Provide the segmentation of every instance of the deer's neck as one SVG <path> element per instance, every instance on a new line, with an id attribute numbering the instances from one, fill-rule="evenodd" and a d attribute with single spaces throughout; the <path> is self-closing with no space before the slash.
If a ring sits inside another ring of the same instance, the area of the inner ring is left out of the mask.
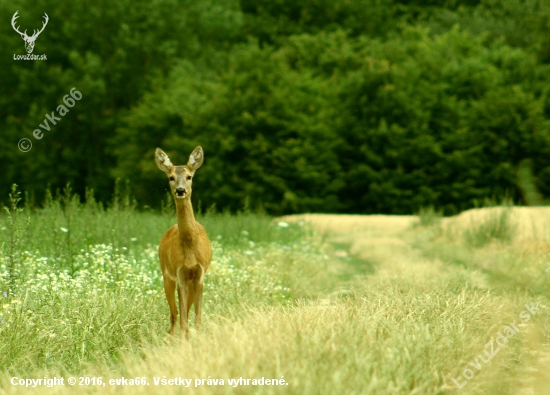
<path id="1" fill-rule="evenodd" d="M 184 247 L 194 243 L 196 238 L 197 229 L 190 197 L 186 199 L 176 199 L 177 218 L 179 235 L 180 241 Z"/>

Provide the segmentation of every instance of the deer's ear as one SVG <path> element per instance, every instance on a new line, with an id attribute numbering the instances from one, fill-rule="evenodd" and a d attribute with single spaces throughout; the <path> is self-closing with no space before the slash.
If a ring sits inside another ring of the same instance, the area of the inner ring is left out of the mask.
<path id="1" fill-rule="evenodd" d="M 203 162 L 204 158 L 204 154 L 203 150 L 201 146 L 197 146 L 193 151 L 190 156 L 187 164 L 188 166 L 193 172 L 199 168 L 200 168 Z"/>
<path id="2" fill-rule="evenodd" d="M 159 169 L 165 172 L 165 173 L 169 173 L 172 170 L 173 166 L 167 154 L 159 148 L 157 148 L 155 152 L 155 161 Z"/>

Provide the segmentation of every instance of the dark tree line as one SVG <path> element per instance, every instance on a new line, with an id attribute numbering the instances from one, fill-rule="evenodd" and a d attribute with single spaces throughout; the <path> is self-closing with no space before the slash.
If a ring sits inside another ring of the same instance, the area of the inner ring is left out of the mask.
<path id="1" fill-rule="evenodd" d="M 549 123 L 550 1 L 488 0 L 484 1 L 278 0 L 243 1 L 222 0 L 190 1 L 173 0 L 96 2 L 22 1 L 0 0 L 0 47 L 4 49 L 0 61 L 0 165 L 3 170 L 0 184 L 5 196 L 14 181 L 40 201 L 46 188 L 59 189 L 69 182 L 82 197 L 92 187 L 98 200 L 109 201 L 116 178 L 127 179 L 139 204 L 158 207 L 166 192 L 166 181 L 154 165 L 153 150 L 160 145 L 178 164 L 186 162 L 186 154 L 199 144 L 205 149 L 205 164 L 195 184 L 202 208 L 239 210 L 246 204 L 275 214 L 310 211 L 370 213 L 410 213 L 429 205 L 453 214 L 489 197 L 498 200 L 508 196 L 521 203 L 529 203 L 527 187 L 538 190 L 543 197 L 550 196 L 550 142 Z M 45 11 L 50 21 L 37 40 L 33 54 L 47 54 L 47 61 L 15 61 L 12 54 L 25 54 L 24 42 L 9 24 L 15 11 L 19 11 L 18 25 L 29 31 L 39 28 Z M 32 134 L 74 86 L 82 93 L 82 99 L 38 141 Z M 29 138 L 34 146 L 25 154 L 16 147 L 20 138 Z"/>

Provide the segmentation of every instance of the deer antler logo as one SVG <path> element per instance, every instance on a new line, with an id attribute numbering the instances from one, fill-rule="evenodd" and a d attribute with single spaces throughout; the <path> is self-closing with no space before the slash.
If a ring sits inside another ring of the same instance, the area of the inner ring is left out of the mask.
<path id="1" fill-rule="evenodd" d="M 28 54 L 32 53 L 34 48 L 35 42 L 39 34 L 43 31 L 47 24 L 49 20 L 49 18 L 45 12 L 44 18 L 45 20 L 42 27 L 39 31 L 35 30 L 34 31 L 33 35 L 29 37 L 26 33 L 26 29 L 23 33 L 19 31 L 16 25 L 16 20 L 19 16 L 17 10 L 12 19 L 11 24 L 14 30 L 21 35 L 22 38 L 25 42 L 25 48 Z"/>

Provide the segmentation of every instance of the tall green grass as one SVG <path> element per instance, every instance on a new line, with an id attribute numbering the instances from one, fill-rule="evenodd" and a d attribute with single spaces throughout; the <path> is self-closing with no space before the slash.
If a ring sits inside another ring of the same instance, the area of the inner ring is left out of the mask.
<path id="1" fill-rule="evenodd" d="M 500 207 L 491 209 L 482 219 L 476 220 L 472 219 L 469 227 L 464 232 L 463 236 L 468 244 L 477 248 L 482 247 L 494 240 L 498 240 L 502 242 L 508 242 L 512 240 L 515 229 L 515 225 L 511 217 L 511 211 L 510 207 Z"/>
<path id="2" fill-rule="evenodd" d="M 7 240 L 14 235 L 17 239 L 17 249 L 39 251 L 45 255 L 58 257 L 69 269 L 74 255 L 82 250 L 86 250 L 92 245 L 103 243 L 111 243 L 115 248 L 132 250 L 158 244 L 164 232 L 177 222 L 174 205 L 166 207 L 161 214 L 151 209 L 138 211 L 128 195 L 115 193 L 113 200 L 107 207 L 95 201 L 92 190 L 87 192 L 85 203 L 80 203 L 78 196 L 72 195 L 68 187 L 54 198 L 49 192 L 42 207 L 18 204 L 17 210 L 5 208 L 19 218 L 19 229 L 11 229 L 10 215 L 5 212 L 0 217 L 0 231 L 7 249 L 15 244 Z M 245 211 L 234 214 L 227 212 L 218 213 L 211 210 L 204 213 L 195 213 L 195 217 L 206 229 L 211 240 L 216 240 L 223 245 L 242 245 L 252 241 L 256 243 L 267 243 L 271 242 L 290 243 L 295 240 L 311 235 L 307 229 L 300 225 L 290 224 L 286 227 L 278 226 L 272 222 L 272 218 L 264 213 L 256 213 Z M 32 223 L 22 226 L 32 216 Z"/>
<path id="3" fill-rule="evenodd" d="M 443 216 L 442 211 L 436 211 L 433 206 L 430 206 L 426 208 L 421 208 L 417 214 L 419 219 L 418 226 L 426 227 L 439 225 Z"/>
<path id="4" fill-rule="evenodd" d="M 176 212 L 167 207 L 165 212 L 138 211 L 127 195 L 116 193 L 111 204 L 106 207 L 94 200 L 92 192 L 88 192 L 85 203 L 81 203 L 68 187 L 55 197 L 48 195 L 42 207 L 20 204 L 20 195 L 14 186 L 11 205 L 0 218 L 1 239 L 0 274 L 0 314 L 0 372 L 11 373 L 47 369 L 77 373 L 91 366 L 115 366 L 124 352 L 165 341 L 168 324 L 168 312 L 156 249 L 163 233 L 176 222 Z M 234 215 L 209 211 L 196 217 L 205 227 L 213 244 L 213 262 L 207 274 L 203 301 L 205 322 L 214 317 L 239 317 L 242 312 L 252 307 L 284 304 L 295 298 L 313 297 L 330 286 L 333 281 L 326 269 L 328 258 L 323 245 L 315 241 L 312 233 L 299 224 L 278 223 L 263 213 L 242 212 Z"/>
<path id="5" fill-rule="evenodd" d="M 430 231 L 433 237 L 438 237 L 444 234 L 448 238 L 459 238 L 465 241 L 467 245 L 476 248 L 480 248 L 485 246 L 493 241 L 509 242 L 513 239 L 517 226 L 512 217 L 512 203 L 504 200 L 500 206 L 490 199 L 486 199 L 483 206 L 484 212 L 478 216 L 471 215 L 467 227 L 462 224 L 458 227 L 453 224 L 445 227 L 443 225 L 443 214 L 431 207 L 421 209 L 418 214 L 419 220 L 416 226 Z"/>

